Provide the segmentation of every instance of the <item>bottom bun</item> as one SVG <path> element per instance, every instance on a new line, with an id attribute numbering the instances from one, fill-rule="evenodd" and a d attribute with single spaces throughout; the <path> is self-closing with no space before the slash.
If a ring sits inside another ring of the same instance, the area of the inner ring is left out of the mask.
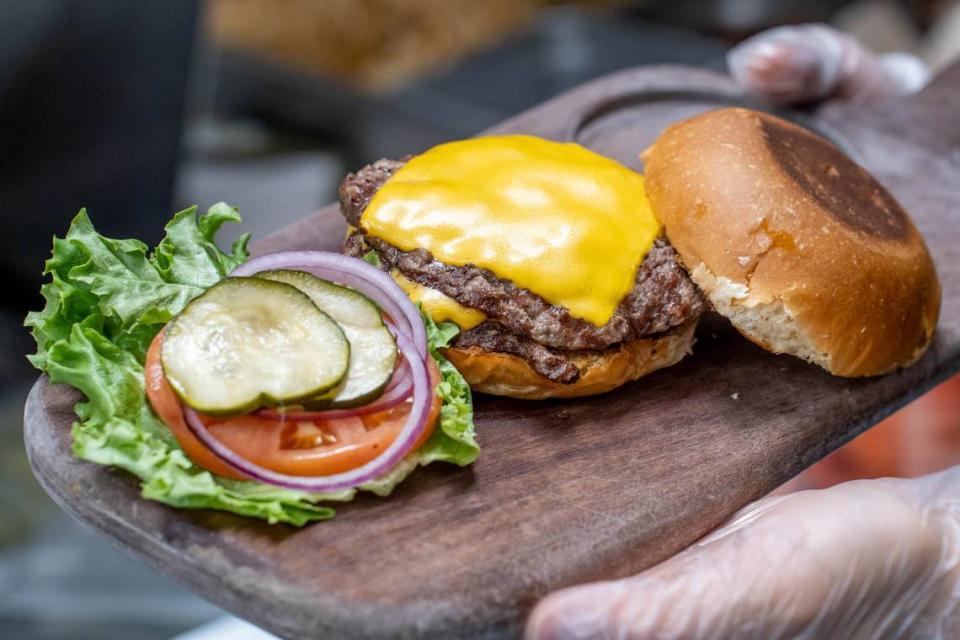
<path id="1" fill-rule="evenodd" d="M 508 354 L 486 351 L 477 347 L 444 349 L 443 353 L 460 372 L 475 392 L 526 399 L 569 398 L 604 393 L 659 369 L 675 364 L 692 351 L 697 320 L 693 320 L 668 333 L 654 338 L 634 340 L 604 351 L 588 352 L 571 358 L 582 374 L 574 384 L 555 383 L 535 372 L 525 360 Z"/>

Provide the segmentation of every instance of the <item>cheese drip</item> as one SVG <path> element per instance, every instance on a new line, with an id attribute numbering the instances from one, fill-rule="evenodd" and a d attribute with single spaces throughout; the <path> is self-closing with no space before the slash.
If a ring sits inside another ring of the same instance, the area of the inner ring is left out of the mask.
<path id="1" fill-rule="evenodd" d="M 435 322 L 451 321 L 455 323 L 463 330 L 467 330 L 477 326 L 486 320 L 485 314 L 478 310 L 463 306 L 455 300 L 436 290 L 420 284 L 405 277 L 394 269 L 391 274 L 410 299 L 415 303 L 419 303 L 424 311 L 428 313 Z"/>
<path id="2" fill-rule="evenodd" d="M 408 161 L 379 189 L 362 215 L 360 225 L 364 232 L 405 251 L 424 248 L 440 261 L 454 265 L 475 264 L 541 296 L 550 303 L 567 308 L 572 315 L 601 327 L 609 321 L 618 305 L 633 287 L 636 271 L 661 229 L 646 199 L 642 175 L 574 143 L 558 143 L 527 135 L 483 137 L 439 145 Z"/>

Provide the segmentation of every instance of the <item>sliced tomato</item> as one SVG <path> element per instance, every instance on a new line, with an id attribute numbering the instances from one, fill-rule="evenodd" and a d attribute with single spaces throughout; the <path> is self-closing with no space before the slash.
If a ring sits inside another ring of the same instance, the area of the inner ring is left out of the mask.
<path id="1" fill-rule="evenodd" d="M 383 412 L 366 416 L 331 420 L 284 422 L 262 419 L 250 414 L 225 418 L 201 417 L 214 437 L 242 457 L 260 466 L 283 474 L 301 476 L 320 476 L 336 474 L 358 467 L 375 458 L 395 440 L 409 415 L 411 405 L 409 401 Z M 196 464 L 216 474 L 235 479 L 247 479 L 221 460 L 196 438 L 185 422 L 179 399 L 165 377 L 160 359 L 162 331 L 154 340 L 149 348 L 145 365 L 146 393 L 155 412 L 171 431 L 188 457 Z M 440 410 L 441 400 L 435 393 L 427 426 L 415 446 L 419 447 L 432 433 Z M 433 390 L 439 382 L 440 375 L 435 363 L 429 358 L 429 371 Z"/>

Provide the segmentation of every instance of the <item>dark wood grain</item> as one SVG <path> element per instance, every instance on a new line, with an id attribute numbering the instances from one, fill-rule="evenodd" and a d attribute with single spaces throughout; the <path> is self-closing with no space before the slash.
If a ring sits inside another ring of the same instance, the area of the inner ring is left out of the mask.
<path id="1" fill-rule="evenodd" d="M 792 358 L 772 356 L 749 344 L 717 317 L 702 322 L 693 357 L 603 397 L 561 402 L 527 402 L 477 397 L 477 425 L 484 454 L 471 470 L 436 465 L 419 470 L 388 499 L 365 497 L 338 509 L 337 519 L 299 530 L 212 512 L 177 511 L 139 498 L 136 481 L 126 474 L 76 460 L 70 455 L 68 434 L 76 393 L 39 380 L 28 400 L 25 417 L 28 452 L 37 477 L 62 507 L 210 600 L 283 637 L 496 637 L 516 635 L 531 604 L 558 587 L 594 578 L 626 575 L 663 560 L 710 530 L 741 505 L 760 497 L 960 367 L 960 122 L 960 67 L 955 67 L 924 94 L 880 110 L 826 108 L 808 122 L 845 145 L 883 180 L 913 213 L 932 250 L 945 288 L 942 315 L 935 343 L 919 363 L 902 372 L 867 380 L 838 379 Z M 532 133 L 556 139 L 574 139 L 636 166 L 635 155 L 671 120 L 739 98 L 734 87 L 722 76 L 681 67 L 631 70 L 598 80 L 504 123 L 495 131 Z M 258 243 L 256 252 L 290 248 L 336 248 L 344 225 L 332 206 Z"/>

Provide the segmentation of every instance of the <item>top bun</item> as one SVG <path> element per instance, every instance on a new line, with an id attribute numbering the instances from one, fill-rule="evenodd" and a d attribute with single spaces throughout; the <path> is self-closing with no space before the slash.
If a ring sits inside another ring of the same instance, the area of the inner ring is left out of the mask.
<path id="1" fill-rule="evenodd" d="M 670 240 L 690 272 L 718 312 L 726 316 L 743 335 L 772 352 L 793 354 L 841 376 L 875 376 L 907 365 L 919 358 L 932 340 L 939 313 L 941 291 L 932 259 L 920 234 L 903 208 L 869 173 L 824 139 L 779 118 L 745 109 L 731 108 L 709 112 L 669 127 L 644 155 L 647 195 Z"/>

